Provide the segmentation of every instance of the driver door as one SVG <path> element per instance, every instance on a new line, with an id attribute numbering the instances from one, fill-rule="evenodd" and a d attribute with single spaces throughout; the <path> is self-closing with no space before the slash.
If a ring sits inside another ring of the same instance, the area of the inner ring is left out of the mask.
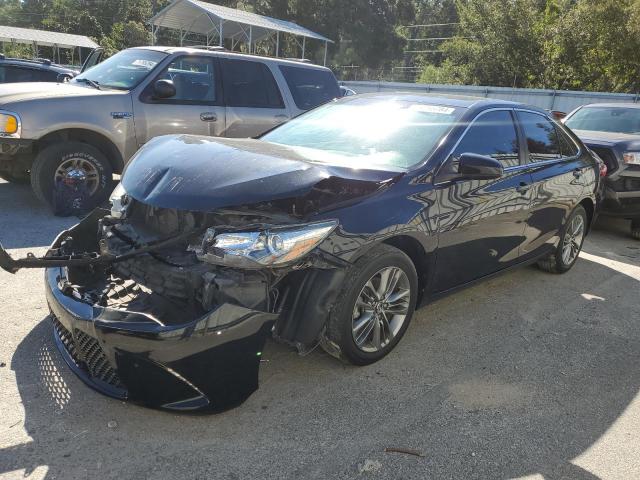
<path id="1" fill-rule="evenodd" d="M 524 241 L 525 222 L 531 203 L 531 177 L 522 167 L 521 143 L 514 123 L 513 114 L 510 110 L 493 110 L 481 114 L 474 120 L 439 173 L 446 173 L 450 180 L 439 183 L 436 177 L 436 190 L 440 210 L 439 239 L 435 283 L 439 292 L 451 289 L 513 265 L 519 260 L 520 248 Z M 494 157 L 501 162 L 505 170 L 503 177 L 492 180 L 456 180 L 457 162 L 462 153 L 470 153 Z"/>
<path id="2" fill-rule="evenodd" d="M 134 110 L 137 140 L 140 146 L 157 136 L 169 134 L 188 134 L 212 136 L 221 136 L 225 128 L 225 109 L 223 105 L 217 59 L 211 56 L 184 55 L 175 58 L 143 91 L 138 98 L 134 98 Z M 162 79 L 173 82 L 177 94 L 170 98 L 158 98 L 154 94 L 155 82 Z"/>

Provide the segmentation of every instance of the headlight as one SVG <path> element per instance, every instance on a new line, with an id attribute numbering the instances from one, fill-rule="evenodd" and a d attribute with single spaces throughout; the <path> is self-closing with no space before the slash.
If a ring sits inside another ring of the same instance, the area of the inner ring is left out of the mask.
<path id="1" fill-rule="evenodd" d="M 110 197 L 111 209 L 111 216 L 119 219 L 125 217 L 130 204 L 131 200 L 121 183 L 119 183 L 114 190 Z"/>
<path id="2" fill-rule="evenodd" d="M 206 262 L 220 265 L 244 268 L 259 268 L 271 266 L 281 266 L 300 259 L 306 255 L 329 235 L 337 226 L 337 221 L 328 221 L 318 223 L 259 231 L 226 233 L 216 234 L 215 229 L 211 228 L 207 230 L 204 236 L 201 247 L 194 248 L 199 259 Z"/>
<path id="3" fill-rule="evenodd" d="M 640 152 L 627 152 L 623 154 L 624 163 L 629 164 L 640 165 Z"/>
<path id="4" fill-rule="evenodd" d="M 21 123 L 18 115 L 7 112 L 0 112 L 0 137 L 20 138 L 21 131 Z"/>

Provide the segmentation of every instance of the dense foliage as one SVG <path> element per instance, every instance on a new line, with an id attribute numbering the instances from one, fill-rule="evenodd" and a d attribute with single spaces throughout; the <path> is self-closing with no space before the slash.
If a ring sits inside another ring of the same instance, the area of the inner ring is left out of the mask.
<path id="1" fill-rule="evenodd" d="M 425 82 L 479 84 L 505 86 L 638 92 L 640 85 L 640 0 L 294 0 L 211 0 L 216 3 L 294 21 L 337 41 L 330 49 L 330 62 L 342 73 L 340 66 L 348 65 L 370 78 L 389 77 L 389 72 L 421 70 L 417 80 Z M 149 31 L 146 20 L 166 5 L 170 0 L 0 0 L 0 24 L 54 30 L 91 36 L 111 53 L 123 48 L 149 43 Z M 308 42 L 307 57 L 320 61 L 325 48 L 318 42 Z M 282 40 L 283 53 L 290 56 L 299 55 L 299 46 L 292 37 Z M 165 32 L 160 41 L 167 44 L 175 41 L 175 33 Z M 265 42 L 257 49 L 267 54 L 272 46 Z M 406 25 L 439 24 L 431 27 L 410 28 Z"/>

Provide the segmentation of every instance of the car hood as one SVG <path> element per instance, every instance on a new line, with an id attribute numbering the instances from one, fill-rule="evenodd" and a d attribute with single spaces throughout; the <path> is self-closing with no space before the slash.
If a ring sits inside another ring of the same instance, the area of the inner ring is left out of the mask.
<path id="1" fill-rule="evenodd" d="M 129 92 L 117 90 L 98 90 L 92 87 L 81 84 L 71 83 L 35 82 L 26 82 L 22 83 L 14 83 L 0 84 L 0 106 L 5 106 L 12 103 L 28 100 L 35 100 L 51 98 L 72 97 L 91 97 L 118 94 L 125 94 Z"/>
<path id="2" fill-rule="evenodd" d="M 186 135 L 173 135 L 155 138 L 139 151 L 126 168 L 121 181 L 129 195 L 138 201 L 155 207 L 207 212 L 227 207 L 254 206 L 283 199 L 294 200 L 290 205 L 297 215 L 303 215 L 362 198 L 382 190 L 404 174 L 398 172 L 353 168 L 311 163 L 305 160 L 292 148 L 252 139 L 226 139 Z"/>
<path id="3" fill-rule="evenodd" d="M 636 151 L 640 149 L 640 135 L 636 135 L 620 133 L 595 131 L 577 130 L 573 130 L 576 135 L 588 146 L 592 145 L 601 146 L 609 146 L 616 145 L 627 150 L 634 150 Z"/>

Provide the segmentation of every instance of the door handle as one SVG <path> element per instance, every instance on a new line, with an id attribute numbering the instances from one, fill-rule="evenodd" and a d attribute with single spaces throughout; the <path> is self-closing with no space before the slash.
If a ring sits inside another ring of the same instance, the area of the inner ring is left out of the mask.
<path id="1" fill-rule="evenodd" d="M 288 120 L 289 118 L 288 116 L 283 114 L 278 114 L 280 115 L 275 115 L 274 119 L 275 118 L 277 120 Z"/>
<path id="2" fill-rule="evenodd" d="M 530 190 L 531 186 L 531 185 L 525 182 L 520 182 L 519 186 L 517 188 L 516 186 L 516 191 L 521 194 L 524 195 Z"/>
<path id="3" fill-rule="evenodd" d="M 217 120 L 217 116 L 215 113 L 211 112 L 204 112 L 200 114 L 200 119 L 205 122 L 216 122 Z"/>
<path id="4" fill-rule="evenodd" d="M 574 178 L 575 177 L 577 179 L 581 177 L 582 175 L 582 170 L 578 168 L 573 171 Z"/>

